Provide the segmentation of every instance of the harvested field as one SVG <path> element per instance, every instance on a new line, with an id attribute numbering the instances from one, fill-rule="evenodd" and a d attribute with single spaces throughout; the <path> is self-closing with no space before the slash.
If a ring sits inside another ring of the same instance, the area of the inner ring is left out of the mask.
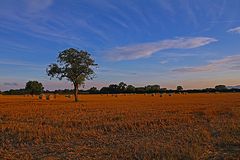
<path id="1" fill-rule="evenodd" d="M 132 94 L 112 96 L 102 95 L 80 95 L 80 102 L 77 103 L 73 102 L 73 97 L 68 98 L 64 96 L 59 95 L 55 98 L 48 100 L 40 100 L 37 96 L 33 97 L 21 96 L 0 96 L 0 159 L 215 159 L 238 159 L 240 156 L 240 93 L 220 93 L 218 94 L 189 94 L 185 95 L 177 94 L 167 95 L 152 94 L 140 95 Z"/>

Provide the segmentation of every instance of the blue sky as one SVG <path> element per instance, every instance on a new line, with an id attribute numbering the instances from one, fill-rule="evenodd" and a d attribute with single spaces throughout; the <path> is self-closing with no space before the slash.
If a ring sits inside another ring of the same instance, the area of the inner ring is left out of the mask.
<path id="1" fill-rule="evenodd" d="M 12 88 L 22 88 L 28 80 L 37 80 L 43 83 L 46 89 L 71 88 L 71 84 L 65 81 L 59 81 L 55 79 L 50 80 L 45 71 L 48 64 L 55 62 L 59 51 L 72 47 L 89 51 L 99 65 L 96 71 L 97 76 L 94 80 L 86 82 L 85 89 L 94 86 L 100 87 L 121 81 L 138 86 L 143 86 L 149 84 L 158 84 L 164 87 L 173 88 L 177 85 L 181 85 L 185 88 L 200 88 L 213 87 L 218 84 L 235 85 L 240 85 L 240 0 L 234 0 L 124 0 L 120 1 L 110 0 L 13 0 L 0 0 L 0 91 Z"/>

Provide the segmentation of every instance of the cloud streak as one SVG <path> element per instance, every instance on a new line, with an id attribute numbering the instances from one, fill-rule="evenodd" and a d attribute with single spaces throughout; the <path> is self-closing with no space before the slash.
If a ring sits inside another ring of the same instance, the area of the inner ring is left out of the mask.
<path id="1" fill-rule="evenodd" d="M 28 10 L 32 13 L 39 12 L 43 10 L 48 8 L 49 7 L 53 4 L 53 0 L 35 0 L 33 1 L 29 0 L 31 1 L 26 1 L 26 5 Z"/>
<path id="2" fill-rule="evenodd" d="M 33 67 L 38 68 L 42 67 L 46 67 L 48 65 L 38 65 L 27 62 L 18 61 L 12 60 L 0 60 L 0 65 L 7 65 L 20 66 Z"/>
<path id="3" fill-rule="evenodd" d="M 3 85 L 6 86 L 18 86 L 18 83 L 12 82 L 4 82 Z"/>
<path id="4" fill-rule="evenodd" d="M 37 0 L 31 1 L 27 0 L 23 0 L 19 2 L 22 4 L 15 8 L 13 3 L 9 3 L 5 9 L 1 7 L 0 18 L 2 22 L 0 25 L 1 33 L 17 32 L 31 37 L 49 41 L 58 43 L 59 44 L 67 44 L 73 46 L 79 46 L 80 43 L 84 47 L 88 47 L 94 44 L 92 42 L 93 36 L 96 41 L 102 42 L 107 40 L 107 36 L 105 34 L 105 30 L 100 27 L 95 25 L 95 23 L 90 23 L 94 20 L 91 16 L 87 17 L 85 12 L 83 13 L 75 11 L 69 12 L 68 8 L 71 5 L 64 7 L 67 8 L 65 12 L 58 12 L 58 10 L 52 10 L 51 7 L 61 5 L 53 0 Z M 80 30 L 81 27 L 81 32 L 75 32 Z M 75 2 L 76 6 L 79 3 Z M 85 36 L 89 34 L 90 36 Z M 71 29 L 68 28 L 71 26 Z M 91 37 L 91 39 L 87 38 Z"/>
<path id="5" fill-rule="evenodd" d="M 236 33 L 240 34 L 240 26 L 238 27 L 232 28 L 227 31 L 228 32 Z"/>
<path id="6" fill-rule="evenodd" d="M 190 37 L 186 38 L 181 38 L 166 40 L 159 41 L 155 42 L 151 42 L 138 44 L 127 46 L 118 47 L 108 50 L 106 54 L 111 60 L 119 61 L 122 60 L 132 60 L 151 56 L 153 54 L 159 51 L 170 49 L 190 49 L 200 47 L 217 41 L 216 39 L 208 37 Z"/>
<path id="7" fill-rule="evenodd" d="M 222 59 L 210 61 L 207 65 L 205 65 L 194 67 L 188 67 L 178 68 L 171 71 L 175 72 L 183 73 L 203 72 L 219 71 L 230 70 L 240 70 L 240 65 L 239 67 L 240 61 L 240 55 L 235 55 L 231 56 L 228 56 Z"/>

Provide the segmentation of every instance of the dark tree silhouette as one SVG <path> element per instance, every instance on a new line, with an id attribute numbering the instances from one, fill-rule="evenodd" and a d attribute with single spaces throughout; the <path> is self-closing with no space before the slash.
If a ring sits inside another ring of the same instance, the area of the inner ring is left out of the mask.
<path id="1" fill-rule="evenodd" d="M 26 93 L 33 95 L 36 94 L 41 94 L 43 92 L 44 88 L 41 82 L 40 84 L 38 81 L 28 81 L 26 84 L 25 89 Z"/>
<path id="2" fill-rule="evenodd" d="M 160 91 L 160 86 L 158 85 L 149 85 L 145 86 L 145 91 L 149 93 L 158 92 Z"/>
<path id="3" fill-rule="evenodd" d="M 118 93 L 118 85 L 116 84 L 110 84 L 108 88 L 109 88 L 109 93 Z"/>
<path id="4" fill-rule="evenodd" d="M 69 48 L 59 53 L 57 60 L 58 64 L 54 63 L 49 65 L 48 69 L 47 67 L 47 72 L 48 76 L 53 77 L 55 77 L 61 80 L 64 78 L 68 79 L 67 80 L 72 82 L 74 86 L 74 90 L 75 100 L 77 103 L 78 99 L 78 88 L 87 80 L 93 79 L 95 74 L 92 68 L 93 66 L 97 66 L 91 56 L 87 51 L 78 50 L 73 48 Z"/>
<path id="5" fill-rule="evenodd" d="M 183 89 L 183 87 L 181 86 L 177 86 L 177 91 L 182 91 Z"/>
<path id="6" fill-rule="evenodd" d="M 120 82 L 118 86 L 118 88 L 120 92 L 124 92 L 126 88 L 127 84 L 123 82 Z"/>
<path id="7" fill-rule="evenodd" d="M 216 88 L 215 89 L 218 91 L 222 91 L 227 90 L 227 87 L 224 85 L 218 85 L 214 87 Z"/>
<path id="8" fill-rule="evenodd" d="M 96 87 L 92 87 L 87 91 L 90 93 L 98 93 L 99 91 Z"/>
<path id="9" fill-rule="evenodd" d="M 135 87 L 133 85 L 129 85 L 126 87 L 126 91 L 129 93 L 134 93 L 135 91 Z"/>

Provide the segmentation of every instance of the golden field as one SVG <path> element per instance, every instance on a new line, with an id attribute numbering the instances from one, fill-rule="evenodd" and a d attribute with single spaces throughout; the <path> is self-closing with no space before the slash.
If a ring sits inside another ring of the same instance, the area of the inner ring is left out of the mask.
<path id="1" fill-rule="evenodd" d="M 120 95 L 80 95 L 80 102 L 77 103 L 73 102 L 73 98 L 68 98 L 58 95 L 56 99 L 48 100 L 39 100 L 38 97 L 10 96 L 6 96 L 0 95 L 0 159 L 240 159 L 240 93 L 219 93 L 217 94 L 188 94 L 184 95 L 176 94 L 170 95 L 164 94 L 161 98 L 159 94 L 139 95 L 134 94 Z"/>

